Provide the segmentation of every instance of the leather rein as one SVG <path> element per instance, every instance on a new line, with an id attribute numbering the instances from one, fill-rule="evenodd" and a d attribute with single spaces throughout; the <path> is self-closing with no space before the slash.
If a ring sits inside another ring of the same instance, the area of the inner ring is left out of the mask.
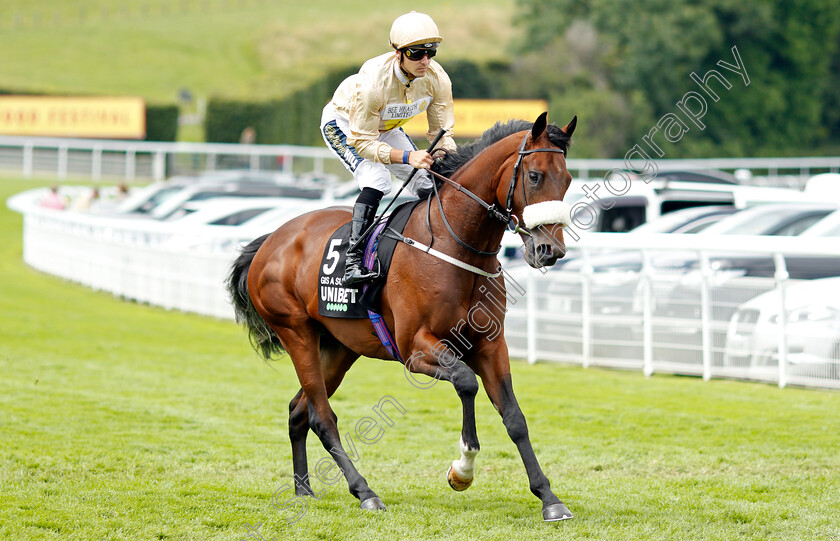
<path id="1" fill-rule="evenodd" d="M 558 148 L 541 148 L 525 150 L 528 138 L 527 132 L 518 151 L 518 158 L 515 164 L 508 192 L 504 209 L 499 208 L 495 203 L 489 204 L 462 185 L 430 169 L 428 171 L 437 178 L 451 185 L 457 190 L 468 196 L 488 211 L 489 216 L 506 224 L 507 228 L 516 233 L 522 233 L 530 236 L 531 232 L 525 227 L 520 225 L 518 219 L 512 212 L 514 194 L 522 163 L 525 156 L 541 152 L 555 152 L 565 154 L 565 150 Z M 494 251 L 482 251 L 471 246 L 458 237 L 450 225 L 445 215 L 438 191 L 437 184 L 433 182 L 433 189 L 443 221 L 450 235 L 463 247 L 475 254 L 482 256 L 495 256 L 501 251 L 501 246 Z M 527 197 L 525 193 L 525 183 L 523 177 L 522 186 L 523 199 L 527 206 Z M 429 213 L 427 207 L 427 226 L 430 232 Z M 521 174 L 524 178 L 524 169 Z"/>

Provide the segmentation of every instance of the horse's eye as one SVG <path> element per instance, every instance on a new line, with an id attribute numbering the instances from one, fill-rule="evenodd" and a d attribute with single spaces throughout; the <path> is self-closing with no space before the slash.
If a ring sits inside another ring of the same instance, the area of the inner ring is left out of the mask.
<path id="1" fill-rule="evenodd" d="M 543 176 L 544 175 L 540 172 L 536 171 L 530 171 L 529 174 L 529 178 L 532 184 L 537 184 L 542 180 Z"/>

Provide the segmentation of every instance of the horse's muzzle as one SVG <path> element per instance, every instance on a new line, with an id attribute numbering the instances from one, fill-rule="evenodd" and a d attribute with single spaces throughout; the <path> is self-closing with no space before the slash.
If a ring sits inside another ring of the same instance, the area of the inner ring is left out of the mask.
<path id="1" fill-rule="evenodd" d="M 535 247 L 535 256 L 534 258 L 538 268 L 553 266 L 557 260 L 565 256 L 566 252 L 566 248 L 564 246 L 560 246 L 549 244 L 540 244 Z"/>
<path id="2" fill-rule="evenodd" d="M 566 252 L 566 248 L 562 244 L 548 243 L 534 244 L 533 240 L 529 237 L 526 243 L 525 258 L 530 267 L 536 268 L 549 267 L 554 265 L 557 260 L 565 256 Z"/>

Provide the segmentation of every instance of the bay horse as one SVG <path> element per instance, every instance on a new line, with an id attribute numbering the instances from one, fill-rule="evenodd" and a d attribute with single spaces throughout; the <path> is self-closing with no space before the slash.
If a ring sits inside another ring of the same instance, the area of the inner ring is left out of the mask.
<path id="1" fill-rule="evenodd" d="M 426 209 L 422 204 L 415 208 L 403 232 L 406 237 L 432 243 L 451 260 L 438 259 L 405 243 L 398 243 L 381 297 L 381 313 L 408 371 L 451 382 L 462 404 L 461 458 L 453 462 L 446 476 L 452 489 L 464 490 L 472 483 L 474 459 L 479 449 L 474 410 L 478 376 L 524 462 L 531 491 L 541 500 L 544 521 L 572 519 L 572 514 L 552 491 L 533 451 L 526 422 L 513 391 L 507 346 L 502 332 L 506 302 L 505 286 L 496 254 L 507 226 L 515 227 L 525 243 L 525 260 L 533 267 L 551 266 L 566 253 L 561 225 L 568 222 L 568 207 L 562 200 L 571 181 L 564 157 L 578 118 L 562 128 L 547 123 L 545 112 L 533 122 L 513 121 L 490 128 L 480 139 L 436 161 L 432 170 L 439 179 Z M 301 388 L 290 403 L 289 428 L 297 495 L 314 495 L 309 483 L 306 449 L 307 432 L 311 428 L 340 468 L 362 509 L 385 510 L 384 504 L 361 475 L 343 447 L 329 400 L 358 356 L 395 359 L 377 338 L 371 320 L 324 317 L 318 313 L 319 267 L 329 236 L 351 218 L 348 208 L 328 208 L 301 215 L 244 247 L 232 266 L 226 281 L 238 321 L 248 329 L 253 346 L 266 358 L 285 352 L 291 357 Z M 471 309 L 481 305 L 481 314 Z"/>

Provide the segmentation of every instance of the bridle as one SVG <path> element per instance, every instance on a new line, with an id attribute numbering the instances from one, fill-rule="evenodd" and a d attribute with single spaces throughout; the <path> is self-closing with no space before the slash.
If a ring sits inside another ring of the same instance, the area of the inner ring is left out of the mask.
<path id="1" fill-rule="evenodd" d="M 525 150 L 528 137 L 527 133 L 519 148 L 517 161 L 515 165 L 505 204 L 506 208 L 508 226 L 510 227 L 510 222 L 516 218 L 512 214 L 513 198 L 517 180 L 522 162 L 524 157 L 531 154 L 541 152 L 553 152 L 565 154 L 565 150 L 558 148 L 542 148 Z M 524 205 L 527 206 L 527 196 L 525 190 L 524 170 L 523 169 L 522 190 Z M 523 227 L 519 227 L 518 222 L 515 227 L 510 230 L 517 232 L 517 229 L 530 236 L 530 231 Z"/>
<path id="2" fill-rule="evenodd" d="M 456 189 L 468 196 L 488 211 L 489 216 L 504 223 L 508 229 L 516 233 L 520 233 L 531 236 L 530 230 L 520 224 L 518 219 L 513 213 L 513 199 L 519 174 L 524 157 L 531 154 L 542 152 L 553 152 L 565 154 L 565 150 L 558 148 L 541 148 L 525 150 L 529 134 L 526 133 L 518 151 L 518 158 L 515 164 L 506 200 L 504 209 L 500 209 L 495 203 L 489 204 L 469 190 L 456 182 L 430 169 L 430 173 L 437 178 L 451 185 Z M 442 219 L 450 234 L 459 244 L 475 254 L 483 256 L 495 256 L 501 251 L 501 246 L 494 251 L 483 251 L 470 246 L 457 236 L 446 218 L 437 187 L 437 183 L 433 183 L 434 196 L 436 197 Z M 524 202 L 527 206 L 527 197 L 525 191 L 524 169 L 522 171 L 523 178 L 521 183 Z M 431 233 L 431 229 L 429 221 L 429 208 L 427 208 L 427 227 Z"/>

